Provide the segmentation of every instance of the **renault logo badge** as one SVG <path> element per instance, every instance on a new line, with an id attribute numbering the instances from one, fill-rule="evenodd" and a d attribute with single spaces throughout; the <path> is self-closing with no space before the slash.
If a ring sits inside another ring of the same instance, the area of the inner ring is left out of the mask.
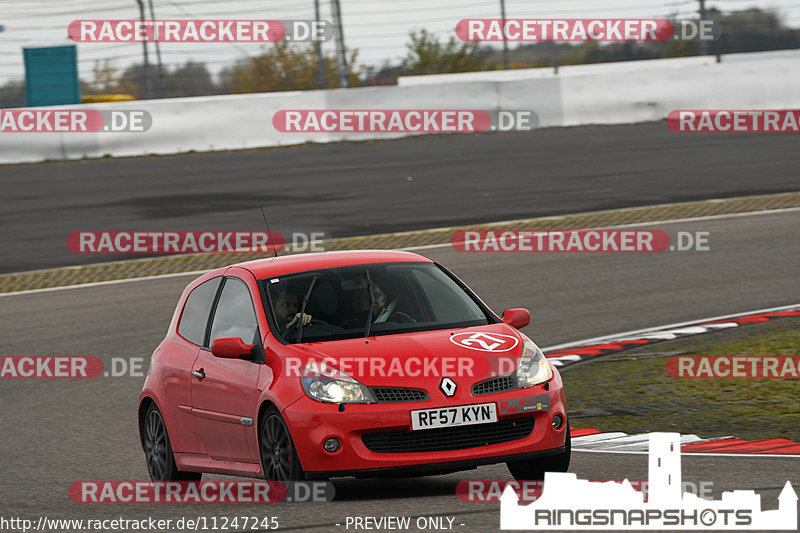
<path id="1" fill-rule="evenodd" d="M 440 384 L 440 388 L 447 397 L 451 397 L 455 394 L 457 386 L 453 380 L 448 377 L 445 377 Z"/>

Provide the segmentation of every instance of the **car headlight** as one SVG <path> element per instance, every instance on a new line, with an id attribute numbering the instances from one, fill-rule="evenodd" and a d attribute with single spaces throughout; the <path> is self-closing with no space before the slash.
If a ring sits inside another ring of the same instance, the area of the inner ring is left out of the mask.
<path id="1" fill-rule="evenodd" d="M 517 370 L 518 384 L 519 388 L 524 388 L 539 384 L 548 381 L 553 377 L 553 373 L 549 364 L 540 349 L 533 341 L 526 339 L 523 344 L 523 354 Z"/>
<path id="2" fill-rule="evenodd" d="M 324 362 L 310 361 L 304 368 L 301 379 L 303 387 L 307 395 L 315 400 L 328 403 L 376 403 L 374 397 L 368 388 L 347 374 Z"/>

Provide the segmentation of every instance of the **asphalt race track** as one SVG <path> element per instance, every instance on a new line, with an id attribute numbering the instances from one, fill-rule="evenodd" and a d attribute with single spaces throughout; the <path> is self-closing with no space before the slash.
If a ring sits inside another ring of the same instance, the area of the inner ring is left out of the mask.
<path id="1" fill-rule="evenodd" d="M 343 531 L 346 516 L 413 516 L 439 514 L 454 517 L 456 531 L 493 531 L 499 528 L 499 504 L 461 502 L 453 495 L 459 479 L 509 479 L 503 464 L 446 476 L 399 480 L 336 480 L 337 499 L 331 504 L 228 505 L 80 505 L 71 502 L 66 491 L 72 482 L 82 480 L 146 480 L 147 474 L 136 426 L 136 404 L 143 377 L 83 380 L 3 380 L 0 442 L 3 452 L 0 489 L 0 515 L 25 517 L 116 518 L 277 515 L 281 530 Z M 425 254 L 452 268 L 497 311 L 521 305 L 533 310 L 534 324 L 524 329 L 543 346 L 638 328 L 799 302 L 797 269 L 800 259 L 796 230 L 800 222 L 800 212 L 796 211 L 664 224 L 652 228 L 668 231 L 710 231 L 711 252 L 666 252 L 659 254 L 463 254 L 446 247 L 424 250 Z M 3 355 L 86 355 L 147 358 L 162 337 L 178 297 L 189 278 L 179 277 L 78 289 L 0 297 L 0 333 Z M 716 481 L 723 490 L 758 489 L 765 509 L 774 508 L 779 490 L 787 479 L 800 487 L 798 458 L 683 457 L 683 480 Z M 571 471 L 586 479 L 647 479 L 647 458 L 643 455 L 574 453 Z M 703 181 L 695 180 L 697 189 L 686 190 L 665 182 L 662 200 L 704 196 Z M 598 195 L 596 207 L 625 202 L 622 189 Z M 569 204 L 570 212 L 592 203 L 591 194 Z M 687 162 L 676 158 L 674 149 L 663 161 L 674 169 Z M 745 184 L 719 180 L 730 194 Z M 568 195 L 568 186 L 548 191 L 551 196 Z M 747 192 L 767 189 L 766 182 L 752 181 L 757 184 Z M 675 137 L 689 151 L 693 142 Z M 45 174 L 47 165 L 29 168 Z M 206 227 L 216 227 L 217 219 L 210 219 Z M 100 194 L 84 203 L 100 202 Z M 336 147 L 312 147 L 333 152 Z M 532 211 L 507 212 L 527 216 Z M 569 372 L 564 377 L 569 395 Z"/>
<path id="2" fill-rule="evenodd" d="M 800 157 L 795 136 L 776 134 L 680 134 L 669 131 L 664 122 L 634 125 L 557 128 L 524 133 L 429 136 L 382 142 L 311 145 L 282 149 L 0 166 L 3 210 L 0 219 L 3 252 L 0 273 L 5 273 L 127 258 L 104 255 L 75 255 L 65 247 L 68 233 L 83 230 L 173 231 L 178 230 L 264 230 L 258 204 L 266 205 L 273 230 L 284 232 L 324 231 L 335 237 L 390 232 L 634 206 L 797 190 Z"/>

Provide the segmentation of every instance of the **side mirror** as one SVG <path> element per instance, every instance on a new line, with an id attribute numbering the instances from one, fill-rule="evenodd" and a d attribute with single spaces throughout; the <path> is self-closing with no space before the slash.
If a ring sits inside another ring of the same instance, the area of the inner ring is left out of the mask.
<path id="1" fill-rule="evenodd" d="M 530 313 L 527 309 L 521 308 L 513 308 L 505 311 L 502 316 L 502 321 L 507 324 L 517 329 L 520 329 L 528 325 L 531 321 Z"/>
<path id="2" fill-rule="evenodd" d="M 212 355 L 221 358 L 237 359 L 246 356 L 250 356 L 251 352 L 255 345 L 249 344 L 245 344 L 239 337 L 231 337 L 227 338 L 220 338 L 213 341 L 211 347 Z"/>

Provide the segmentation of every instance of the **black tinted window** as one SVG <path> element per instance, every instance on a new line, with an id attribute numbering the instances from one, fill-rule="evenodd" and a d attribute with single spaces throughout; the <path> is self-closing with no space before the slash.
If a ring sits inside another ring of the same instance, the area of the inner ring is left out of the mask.
<path id="1" fill-rule="evenodd" d="M 337 267 L 285 275 L 262 280 L 266 288 L 267 307 L 275 319 L 277 327 L 275 333 L 292 344 L 300 337 L 302 342 L 321 342 L 369 335 L 382 335 L 489 324 L 491 318 L 473 298 L 435 264 L 404 262 Z M 305 312 L 312 319 L 299 336 L 298 317 L 307 296 Z M 371 317 L 371 323 L 367 329 L 367 320 Z"/>
<path id="2" fill-rule="evenodd" d="M 255 343 L 257 338 L 257 320 L 249 290 L 245 283 L 235 278 L 228 278 L 222 290 L 212 323 L 210 341 L 220 338 L 237 337 L 246 343 Z"/>
<path id="3" fill-rule="evenodd" d="M 207 281 L 195 288 L 188 297 L 181 316 L 178 328 L 178 332 L 182 337 L 191 342 L 198 345 L 202 345 L 211 307 L 219 285 L 221 281 L 221 276 Z"/>

